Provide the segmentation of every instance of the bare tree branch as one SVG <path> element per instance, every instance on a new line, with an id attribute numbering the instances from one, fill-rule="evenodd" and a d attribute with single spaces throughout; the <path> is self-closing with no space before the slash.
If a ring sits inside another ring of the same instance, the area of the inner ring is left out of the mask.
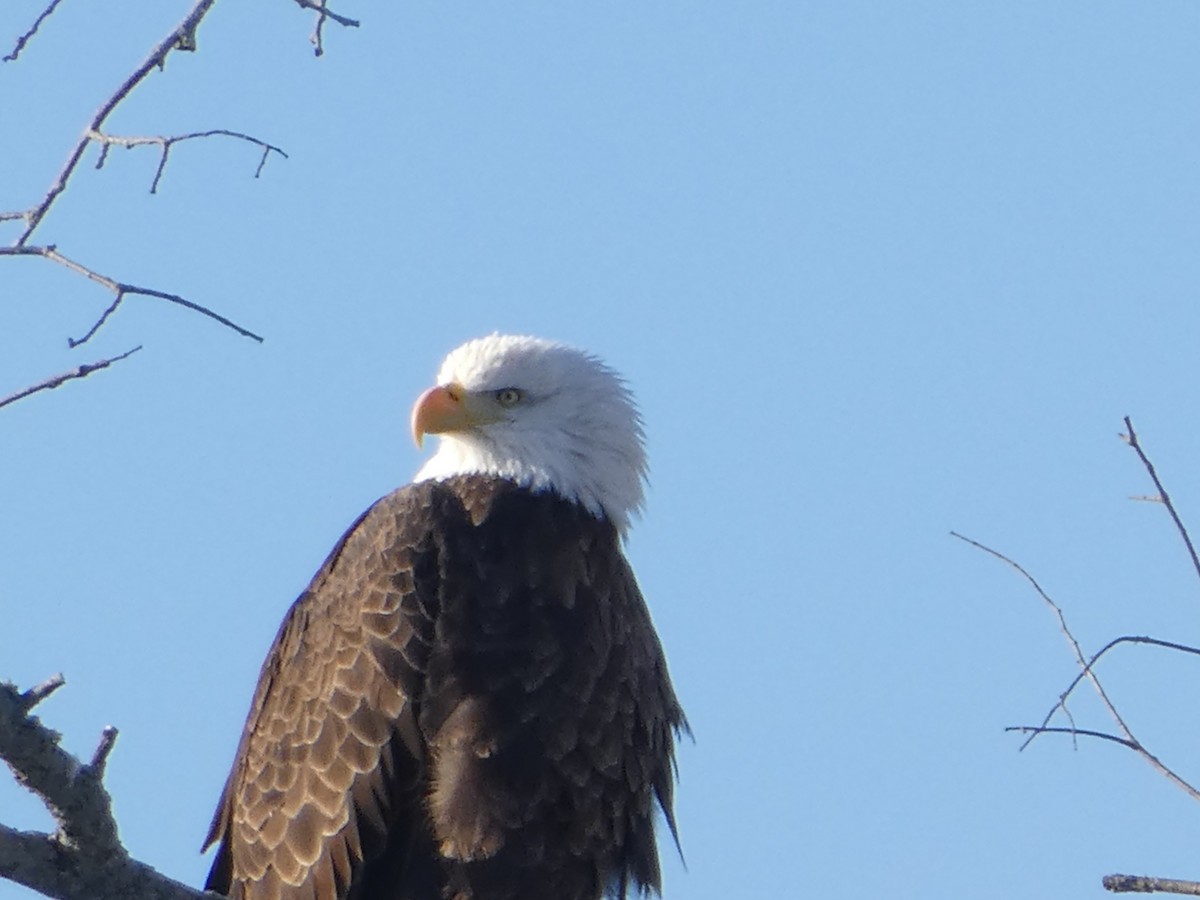
<path id="1" fill-rule="evenodd" d="M 1113 639 L 1091 657 L 1086 666 L 1072 681 L 1065 691 L 1060 694 L 1058 702 L 1046 715 L 1039 727 L 1044 730 L 1059 708 L 1067 713 L 1066 701 L 1078 685 L 1084 680 L 1099 661 L 1109 650 L 1126 643 L 1149 645 L 1200 656 L 1200 648 L 1193 647 L 1146 636 L 1130 636 L 1126 635 Z M 1037 729 L 1031 729 L 1035 732 L 1019 749 L 1024 750 L 1036 734 Z"/>
<path id="2" fill-rule="evenodd" d="M 1200 883 L 1191 881 L 1158 878 L 1154 877 L 1114 874 L 1106 876 L 1102 879 L 1103 887 L 1111 892 L 1137 892 L 1142 893 L 1161 892 L 1185 895 L 1200 896 Z"/>
<path id="3" fill-rule="evenodd" d="M 150 54 L 100 107 L 69 154 L 62 168 L 42 200 L 22 215 L 27 227 L 16 240 L 15 247 L 25 246 L 60 195 L 64 192 L 87 147 L 92 140 L 92 134 L 101 132 L 105 122 L 114 109 L 156 68 L 162 68 L 168 55 L 174 50 L 193 50 L 196 45 L 195 34 L 199 24 L 217 0 L 198 0 L 185 17 L 154 49 Z"/>
<path id="4" fill-rule="evenodd" d="M 21 696 L 22 708 L 27 712 L 47 698 L 65 684 L 65 679 L 61 673 L 58 673 L 26 691 Z"/>
<path id="5" fill-rule="evenodd" d="M 58 387 L 67 381 L 86 377 L 93 372 L 103 369 L 130 356 L 141 349 L 140 345 L 126 352 L 115 357 L 100 360 L 92 363 L 82 364 L 76 368 L 52 377 L 0 399 L 0 408 L 11 404 L 40 391 L 52 389 Z"/>
<path id="6" fill-rule="evenodd" d="M 1160 500 L 1167 509 L 1186 546 L 1196 572 L 1200 577 L 1200 559 L 1188 532 L 1177 511 L 1168 493 L 1159 478 L 1154 466 L 1141 446 L 1130 417 L 1126 416 L 1124 421 L 1127 431 L 1121 436 L 1136 452 L 1151 478 L 1158 492 L 1158 498 L 1151 498 Z"/>
<path id="7" fill-rule="evenodd" d="M 259 335 L 246 329 L 212 310 L 178 295 L 116 280 L 87 267 L 59 253 L 56 245 L 34 246 L 27 245 L 18 247 L 0 248 L 0 256 L 35 256 L 44 258 L 61 265 L 102 285 L 114 293 L 115 299 L 83 337 L 78 339 L 68 338 L 68 345 L 73 348 L 88 341 L 99 329 L 127 295 L 141 295 L 166 300 L 188 308 L 214 320 L 244 336 L 261 343 L 264 339 Z"/>
<path id="8" fill-rule="evenodd" d="M 51 0 L 47 6 L 36 19 L 30 28 L 18 38 L 12 51 L 1 60 L 4 62 L 16 61 L 26 45 L 36 34 L 43 22 L 54 12 L 61 0 Z"/>
<path id="9" fill-rule="evenodd" d="M 0 825 L 0 876 L 59 900 L 208 900 L 218 895 L 193 890 L 130 858 L 120 842 L 109 796 L 102 783 L 104 765 L 116 739 L 116 728 L 106 728 L 91 761 L 85 764 L 59 746 L 60 736 L 30 714 L 31 709 L 64 683 L 60 675 L 23 694 L 12 684 L 0 684 L 0 753 L 19 782 L 41 799 L 57 824 L 54 834 L 23 832 Z"/>
<path id="10" fill-rule="evenodd" d="M 0 213 L 0 221 L 24 220 L 25 227 L 12 246 L 0 249 L 0 256 L 35 255 L 64 266 L 104 286 L 114 293 L 115 300 L 81 340 L 68 339 L 68 344 L 73 347 L 88 340 L 117 308 L 127 294 L 140 294 L 168 300 L 200 312 L 245 335 L 261 342 L 262 338 L 204 307 L 175 294 L 118 281 L 74 261 L 59 253 L 55 245 L 35 246 L 30 243 L 30 239 L 54 204 L 65 190 L 89 143 L 102 137 L 102 125 L 114 110 L 155 67 L 162 67 L 169 53 L 174 49 L 189 50 L 195 48 L 195 31 L 216 0 L 198 0 L 186 16 L 150 54 L 146 59 L 100 107 L 69 154 L 65 163 L 42 199 L 34 206 L 24 211 Z M 168 146 L 164 146 L 164 153 L 154 183 L 156 187 L 165 165 Z M 81 366 L 79 371 L 86 375 L 91 369 Z"/>
<path id="11" fill-rule="evenodd" d="M 1138 752 L 1142 750 L 1141 745 L 1131 740 L 1110 733 L 1077 728 L 1073 724 L 1070 728 L 1058 727 L 1032 726 L 1011 726 L 1004 728 L 1005 732 L 1015 732 L 1031 735 L 1030 740 L 1035 736 L 1042 734 L 1069 734 L 1074 738 L 1078 736 L 1091 737 L 1116 743 Z M 1023 747 L 1029 744 L 1028 740 Z"/>
<path id="12" fill-rule="evenodd" d="M 117 145 L 129 147 L 152 144 L 161 146 L 161 157 L 150 188 L 154 194 L 162 178 L 171 148 L 175 143 L 205 137 L 224 136 L 253 143 L 264 150 L 254 173 L 258 178 L 271 152 L 286 158 L 286 153 L 279 147 L 246 134 L 225 129 L 215 129 L 181 135 L 152 137 L 123 137 L 108 135 L 103 132 L 103 125 L 115 108 L 156 68 L 162 68 L 172 50 L 195 50 L 197 27 L 216 0 L 197 0 L 184 18 L 100 107 L 69 154 L 66 161 L 48 190 L 37 204 L 25 210 L 0 212 L 0 221 L 23 221 L 24 229 L 10 248 L 0 248 L 0 255 L 36 255 L 62 265 L 108 288 L 114 295 L 114 301 L 81 339 L 68 339 L 71 347 L 86 342 L 100 328 L 128 294 L 139 294 L 164 299 L 200 312 L 245 336 L 261 342 L 262 338 L 207 308 L 174 293 L 118 281 L 73 261 L 58 252 L 54 245 L 36 246 L 31 243 L 32 237 L 75 173 L 88 145 L 94 141 L 101 146 L 98 168 L 103 166 L 110 146 Z M 39 19 L 39 23 L 54 10 L 52 3 Z"/>
<path id="13" fill-rule="evenodd" d="M 320 19 L 329 19 L 345 27 L 360 27 L 360 21 L 336 13 L 329 9 L 324 0 L 293 0 L 302 8 L 317 11 Z"/>
<path id="14" fill-rule="evenodd" d="M 1062 633 L 1072 649 L 1083 676 L 1089 680 L 1104 706 L 1117 725 L 1123 738 L 1118 741 L 1133 750 L 1157 771 L 1196 800 L 1200 800 L 1200 791 L 1184 779 L 1152 753 L 1138 740 L 1104 689 L 1068 625 L 1062 610 L 1049 596 L 1029 572 L 1009 557 L 979 542 L 952 531 L 953 536 L 999 559 L 1020 573 L 1056 615 Z M 1022 746 L 1022 750 L 1040 733 L 1057 731 L 1043 727 L 1034 730 Z M 1065 709 L 1065 693 L 1056 708 Z M 1100 736 L 1104 733 L 1085 732 L 1091 736 Z M 1076 729 L 1072 722 L 1072 730 Z"/>
<path id="15" fill-rule="evenodd" d="M 55 822 L 55 833 L 25 832 L 0 824 L 0 876 L 46 895 L 66 900 L 216 900 L 217 895 L 193 890 L 130 858 L 120 841 L 109 795 L 103 785 L 104 770 L 117 738 L 117 729 L 106 726 L 88 763 L 59 747 L 60 736 L 31 715 L 31 711 L 64 684 L 60 675 L 22 693 L 10 684 L 0 684 L 0 755 L 20 783 L 41 799 Z M 103 128 L 110 115 L 155 68 L 162 69 L 172 50 L 195 51 L 197 28 L 216 0 L 196 0 L 185 17 L 97 110 L 42 198 L 28 209 L 0 212 L 0 222 L 21 222 L 24 228 L 10 247 L 0 247 L 0 256 L 36 256 L 65 267 L 109 289 L 115 298 L 82 338 L 68 340 L 71 347 L 87 342 L 117 309 L 127 295 L 141 294 L 184 306 L 258 341 L 263 339 L 213 311 L 179 295 L 116 280 L 63 255 L 53 243 L 36 244 L 33 237 L 74 176 L 90 142 L 100 145 L 98 168 L 102 167 L 112 146 L 158 145 L 162 153 L 150 188 L 153 194 L 161 182 L 172 146 L 185 140 L 222 136 L 253 143 L 263 150 L 254 174 L 259 177 L 272 151 L 286 158 L 283 149 L 246 134 L 223 129 L 155 137 L 124 137 L 105 134 Z M 120 355 L 88 363 L 0 399 L 0 408 L 111 366 L 141 349 L 140 345 Z M 321 55 L 321 28 L 327 19 L 355 28 L 359 23 L 326 10 L 324 1 L 296 0 L 301 7 L 318 10 L 318 22 L 314 42 Z M 15 61 L 62 0 L 51 0 L 4 60 Z"/>
<path id="16" fill-rule="evenodd" d="M 107 321 L 127 295 L 139 294 L 169 301 L 201 313 L 249 338 L 261 342 L 263 338 L 205 307 L 178 294 L 116 280 L 70 259 L 59 252 L 54 244 L 35 245 L 32 241 L 34 235 L 75 174 L 89 144 L 96 143 L 100 148 L 96 168 L 103 168 L 112 146 L 132 147 L 151 145 L 160 147 L 160 158 L 150 186 L 150 193 L 157 193 L 173 146 L 184 141 L 214 137 L 226 137 L 254 144 L 263 150 L 253 176 L 259 178 L 272 152 L 286 159 L 288 155 L 279 147 L 245 133 L 224 129 L 212 129 L 168 136 L 121 136 L 106 134 L 103 129 L 109 115 L 156 69 L 163 69 L 171 51 L 195 51 L 198 26 L 214 5 L 215 0 L 196 0 L 181 21 L 102 104 L 83 131 L 49 188 L 36 204 L 26 209 L 0 211 L 0 222 L 21 221 L 24 227 L 11 246 L 0 249 L 0 256 L 38 256 L 63 266 L 107 288 L 115 296 L 111 303 L 80 339 L 68 338 L 71 348 L 87 342 Z M 324 0 L 294 0 L 300 7 L 317 12 L 317 25 L 312 38 L 318 55 L 322 55 L 322 29 L 327 18 L 345 27 L 359 27 L 358 21 L 331 11 Z M 51 0 L 28 31 L 18 39 L 16 47 L 5 60 L 15 60 L 43 22 L 52 14 L 61 0 Z"/>
<path id="17" fill-rule="evenodd" d="M 331 20 L 345 27 L 359 27 L 361 22 L 335 13 L 328 9 L 325 0 L 294 0 L 301 8 L 313 10 L 318 13 L 316 24 L 310 40 L 314 47 L 314 54 L 319 57 L 323 54 L 323 34 L 324 24 L 327 19 Z"/>
<path id="18" fill-rule="evenodd" d="M 1028 734 L 1022 750 L 1038 735 L 1052 733 L 1091 737 L 1116 743 L 1134 751 L 1159 772 L 1194 799 L 1200 800 L 1200 792 L 1165 764 L 1137 740 L 1101 685 L 1095 671 L 1098 663 L 1109 651 L 1123 644 L 1140 644 L 1200 656 L 1200 648 L 1144 636 L 1125 635 L 1111 640 L 1086 661 L 1061 609 L 1026 570 L 1010 558 L 980 543 L 955 532 L 950 532 L 953 536 L 1003 561 L 1024 577 L 1056 615 L 1062 632 L 1072 647 L 1080 671 L 1047 714 L 1039 726 L 1022 726 L 1005 729 Z M 1120 734 L 1081 729 L 1075 725 L 1066 704 L 1075 689 L 1085 678 L 1091 682 L 1106 709 L 1118 726 Z M 1155 468 L 1141 444 L 1130 417 L 1123 418 L 1127 433 L 1120 435 L 1135 451 L 1158 491 L 1158 496 L 1138 498 L 1162 503 L 1167 509 L 1186 547 L 1196 573 L 1200 577 L 1200 559 L 1186 527 Z M 1103 887 L 1112 892 L 1162 892 L 1200 896 L 1200 883 L 1152 877 L 1114 874 L 1103 878 Z M 1049 727 L 1049 723 L 1060 709 L 1070 718 L 1070 727 Z"/>
<path id="19" fill-rule="evenodd" d="M 167 163 L 170 150 L 174 144 L 189 140 L 219 136 L 229 137 L 245 141 L 264 148 L 254 175 L 256 179 L 260 176 L 270 153 L 274 152 L 286 159 L 289 155 L 279 147 L 246 134 L 225 129 L 213 129 L 204 131 L 171 136 L 113 136 L 94 131 L 89 137 L 103 146 L 95 167 L 101 169 L 107 160 L 108 151 L 111 146 L 120 146 L 129 149 L 140 146 L 156 145 L 161 148 L 160 160 L 150 188 L 150 193 L 156 193 Z"/>

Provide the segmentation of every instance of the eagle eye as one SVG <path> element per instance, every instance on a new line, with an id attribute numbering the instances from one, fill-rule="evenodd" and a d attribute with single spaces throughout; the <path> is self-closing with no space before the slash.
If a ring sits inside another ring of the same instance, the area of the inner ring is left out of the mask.
<path id="1" fill-rule="evenodd" d="M 521 391 L 515 388 L 510 387 L 502 389 L 496 391 L 494 396 L 496 400 L 502 407 L 511 408 L 521 401 L 523 395 Z"/>

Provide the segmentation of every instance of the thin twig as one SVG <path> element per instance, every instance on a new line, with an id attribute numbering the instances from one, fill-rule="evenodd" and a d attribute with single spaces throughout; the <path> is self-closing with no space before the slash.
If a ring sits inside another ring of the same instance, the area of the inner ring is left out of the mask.
<path id="1" fill-rule="evenodd" d="M 1083 670 L 1077 674 L 1065 691 L 1060 694 L 1058 702 L 1048 711 L 1040 726 L 1044 728 L 1060 708 L 1070 716 L 1066 706 L 1066 701 L 1075 689 L 1086 677 L 1108 651 L 1119 645 L 1129 643 L 1154 646 L 1200 656 L 1200 648 L 1193 647 L 1146 636 L 1122 636 L 1112 640 L 1092 656 Z M 1026 749 L 1032 741 L 1035 733 L 1021 745 L 1020 750 Z"/>
<path id="2" fill-rule="evenodd" d="M 126 293 L 118 289 L 111 304 L 102 312 L 100 316 L 87 331 L 82 338 L 77 339 L 68 337 L 68 345 L 72 348 L 76 347 L 90 340 L 122 303 Z"/>
<path id="3" fill-rule="evenodd" d="M 16 61 L 28 42 L 35 36 L 39 28 L 43 23 L 55 10 L 61 0 L 52 0 L 37 18 L 29 29 L 17 39 L 14 49 L 1 60 L 5 62 Z"/>
<path id="4" fill-rule="evenodd" d="M 314 47 L 314 54 L 318 57 L 323 56 L 323 37 L 325 20 L 330 19 L 345 27 L 359 27 L 360 22 L 335 13 L 329 10 L 326 4 L 326 0 L 293 0 L 302 8 L 317 11 L 317 19 L 310 41 Z"/>
<path id="5" fill-rule="evenodd" d="M 1114 874 L 1106 876 L 1102 879 L 1103 887 L 1111 892 L 1132 892 L 1145 893 L 1160 892 L 1184 895 L 1200 896 L 1200 882 L 1144 876 Z"/>
<path id="6" fill-rule="evenodd" d="M 323 44 L 324 26 L 327 17 L 324 11 L 325 5 L 325 0 L 318 0 L 317 6 L 320 10 L 310 40 L 316 57 L 321 57 L 324 52 Z"/>
<path id="7" fill-rule="evenodd" d="M 55 245 L 27 246 L 0 248 L 0 256 L 38 256 L 59 264 L 109 289 L 115 296 L 115 300 L 102 314 L 99 319 L 81 339 L 68 338 L 69 346 L 76 347 L 90 339 L 118 306 L 126 295 L 140 295 L 158 298 L 181 305 L 212 319 L 244 336 L 261 343 L 265 340 L 259 335 L 246 329 L 212 310 L 178 295 L 117 280 L 89 268 L 59 253 Z"/>
<path id="8" fill-rule="evenodd" d="M 0 398 L 0 408 L 4 407 L 40 391 L 56 388 L 68 381 L 86 377 L 94 372 L 105 368 L 117 362 L 125 359 L 141 349 L 140 345 L 117 356 L 86 364 L 81 364 L 76 368 L 52 377 L 17 392 L 5 398 Z"/>
<path id="9" fill-rule="evenodd" d="M 107 152 L 110 146 L 119 146 L 129 149 L 140 146 L 154 145 L 161 147 L 161 156 L 150 189 L 150 193 L 156 193 L 167 163 L 170 150 L 174 144 L 189 140 L 219 136 L 224 136 L 248 142 L 263 148 L 263 154 L 253 176 L 259 177 L 270 153 L 274 152 L 286 159 L 289 155 L 279 147 L 244 133 L 223 129 L 212 129 L 204 131 L 170 136 L 115 136 L 93 131 L 89 137 L 103 146 L 96 165 L 97 170 L 102 168 L 107 159 Z"/>
<path id="10" fill-rule="evenodd" d="M 24 231 L 17 239 L 15 246 L 20 247 L 27 245 L 36 230 L 57 199 L 62 194 L 92 139 L 91 135 L 102 131 L 104 123 L 113 111 L 154 69 L 162 67 L 168 54 L 175 49 L 194 49 L 196 28 L 217 0 L 198 0 L 185 17 L 151 52 L 143 62 L 100 107 L 69 154 L 59 173 L 41 201 L 21 217 L 27 222 Z"/>
<path id="11" fill-rule="evenodd" d="M 108 288 L 115 299 L 81 339 L 69 339 L 70 347 L 85 343 L 99 330 L 128 294 L 139 294 L 167 300 L 197 311 L 261 343 L 262 338 L 204 307 L 175 294 L 118 281 L 65 258 L 51 245 L 37 247 L 32 244 L 33 236 L 76 172 L 88 145 L 95 141 L 99 146 L 97 168 L 103 167 L 112 146 L 131 147 L 152 144 L 161 147 L 161 156 L 150 187 L 151 193 L 156 193 L 163 176 L 172 146 L 178 142 L 205 137 L 224 136 L 248 142 L 263 148 L 253 176 L 259 178 L 272 152 L 288 157 L 281 148 L 247 134 L 226 129 L 215 129 L 172 136 L 124 137 L 104 134 L 103 126 L 116 107 L 125 100 L 152 71 L 163 68 L 171 51 L 194 51 L 197 46 L 196 33 L 201 22 L 217 0 L 197 0 L 182 20 L 102 104 L 93 116 L 44 195 L 34 206 L 21 210 L 0 211 L 0 223 L 14 221 L 23 223 L 23 229 L 9 248 L 0 248 L 0 255 L 37 255 L 63 265 Z M 315 10 L 318 15 L 317 47 L 320 55 L 320 29 L 327 18 L 345 27 L 359 27 L 359 22 L 328 10 L 325 0 L 294 0 L 301 8 Z M 13 59 L 42 23 L 54 10 L 61 0 L 52 0 L 27 33 L 19 40 Z"/>
<path id="12" fill-rule="evenodd" d="M 1017 571 L 1034 589 L 1055 614 L 1058 620 L 1061 632 L 1072 648 L 1081 670 L 1089 679 L 1105 704 L 1113 714 L 1122 731 L 1132 739 L 1124 722 L 1116 711 L 1099 682 L 1089 668 L 1081 647 L 1071 632 L 1061 608 L 1055 603 L 1032 575 L 1019 564 L 1005 555 L 977 541 L 952 531 L 951 535 L 985 552 L 1002 561 Z"/>
<path id="13" fill-rule="evenodd" d="M 264 341 L 263 337 L 240 326 L 221 315 L 203 306 L 178 295 L 149 288 L 120 283 L 119 287 L 124 294 L 134 294 L 153 297 L 171 302 L 185 307 L 208 317 L 246 337 L 250 338 L 260 343 Z"/>
<path id="14" fill-rule="evenodd" d="M 360 21 L 334 12 L 325 5 L 325 0 L 293 0 L 302 8 L 316 11 L 321 18 L 327 18 L 344 27 L 360 27 Z"/>
<path id="15" fill-rule="evenodd" d="M 1008 726 L 1003 730 L 1007 733 L 1014 733 L 1028 734 L 1035 736 L 1042 734 L 1069 734 L 1073 736 L 1084 736 L 1105 740 L 1119 744 L 1140 753 L 1144 749 L 1137 742 L 1114 734 L 1087 729 L 1081 729 L 1073 727 L 1017 726 Z"/>
<path id="16" fill-rule="evenodd" d="M 1081 671 L 1091 684 L 1123 736 L 1142 758 L 1157 771 L 1196 800 L 1200 800 L 1200 791 L 1181 777 L 1145 748 L 1135 736 L 1103 688 L 1094 671 L 1090 668 L 1079 644 L 1068 626 L 1062 609 L 1054 602 L 1030 573 L 1009 557 L 979 542 L 952 531 L 953 536 L 989 554 L 1005 563 L 1022 575 L 1057 616 L 1062 633 L 1072 648 Z"/>
<path id="17" fill-rule="evenodd" d="M 1168 511 L 1175 525 L 1185 544 L 1197 575 L 1200 576 L 1200 558 L 1187 530 L 1178 513 L 1165 487 L 1160 480 L 1152 463 L 1143 449 L 1134 428 L 1130 416 L 1125 416 L 1124 421 L 1127 431 L 1121 438 L 1134 449 L 1151 478 L 1158 492 L 1159 498 Z"/>

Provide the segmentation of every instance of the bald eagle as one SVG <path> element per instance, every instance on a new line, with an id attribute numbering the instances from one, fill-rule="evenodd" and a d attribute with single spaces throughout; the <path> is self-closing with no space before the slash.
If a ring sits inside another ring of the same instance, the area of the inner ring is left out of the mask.
<path id="1" fill-rule="evenodd" d="M 646 463 L 640 417 L 624 381 L 595 357 L 563 344 L 528 337 L 495 335 L 466 343 L 446 357 L 434 386 L 419 398 L 412 413 L 413 436 L 439 435 L 441 444 L 411 483 L 377 501 L 349 528 L 285 618 L 263 665 L 242 737 L 204 847 L 219 846 L 205 887 L 239 900 L 592 900 L 661 890 L 654 824 L 658 806 L 678 844 L 672 805 L 675 739 L 688 727 L 669 680 L 663 652 L 621 543 L 642 502 Z"/>

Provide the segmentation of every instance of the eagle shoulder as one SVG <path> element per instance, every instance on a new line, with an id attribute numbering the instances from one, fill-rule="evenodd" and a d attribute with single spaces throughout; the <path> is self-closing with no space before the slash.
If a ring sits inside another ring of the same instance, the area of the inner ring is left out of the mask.
<path id="1" fill-rule="evenodd" d="M 533 492 L 491 476 L 458 476 L 404 487 L 377 502 L 350 528 L 286 616 L 263 666 L 234 764 L 205 844 L 220 844 L 206 887 L 245 900 L 422 900 L 445 897 L 550 900 L 597 898 L 607 890 L 658 890 L 660 880 L 653 818 L 660 806 L 674 835 L 672 797 L 674 736 L 686 727 L 652 622 L 612 523 L 548 492 Z"/>
<path id="2" fill-rule="evenodd" d="M 206 887 L 234 897 L 343 897 L 369 860 L 381 853 L 402 822 L 420 820 L 419 778 L 424 754 L 411 701 L 425 664 L 436 608 L 436 592 L 429 583 L 437 569 L 429 526 L 437 501 L 435 493 L 417 484 L 394 492 L 371 506 L 344 534 L 308 586 L 287 613 L 263 665 L 234 763 L 204 845 L 220 844 Z M 421 838 L 412 828 L 409 841 Z"/>

